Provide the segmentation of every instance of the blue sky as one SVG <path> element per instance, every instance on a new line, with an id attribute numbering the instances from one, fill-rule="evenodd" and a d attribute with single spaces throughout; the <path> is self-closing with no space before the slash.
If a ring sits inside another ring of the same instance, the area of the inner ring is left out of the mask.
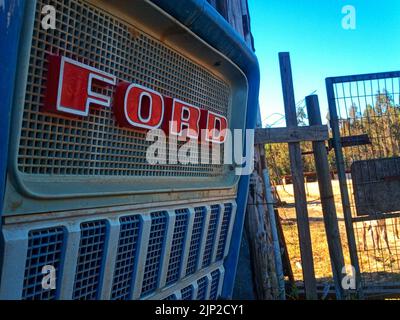
<path id="1" fill-rule="evenodd" d="M 293 74 L 296 101 L 299 101 L 316 89 L 319 96 L 324 123 L 327 112 L 327 106 L 325 84 L 325 77 L 365 73 L 400 70 L 400 0 L 248 0 L 251 20 L 251 26 L 261 70 L 260 108 L 264 125 L 285 126 L 285 121 L 279 121 L 280 116 L 274 113 L 284 114 L 279 67 L 278 52 L 286 51 L 290 52 Z M 345 15 L 341 12 L 344 5 L 352 5 L 356 11 L 356 30 L 346 30 L 342 28 L 342 19 Z"/>

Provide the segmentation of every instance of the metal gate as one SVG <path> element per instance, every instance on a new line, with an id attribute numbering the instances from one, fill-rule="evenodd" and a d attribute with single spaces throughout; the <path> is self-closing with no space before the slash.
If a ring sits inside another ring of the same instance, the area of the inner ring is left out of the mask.
<path id="1" fill-rule="evenodd" d="M 400 72 L 381 73 L 327 78 L 326 82 L 330 116 L 330 123 L 333 135 L 333 146 L 335 150 L 335 164 L 339 181 L 351 259 L 357 273 L 361 291 L 365 296 L 376 295 L 400 294 Z"/>

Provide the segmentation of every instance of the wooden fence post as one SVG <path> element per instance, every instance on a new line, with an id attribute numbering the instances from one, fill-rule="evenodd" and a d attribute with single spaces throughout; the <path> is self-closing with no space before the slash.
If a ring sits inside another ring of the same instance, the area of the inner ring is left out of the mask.
<path id="1" fill-rule="evenodd" d="M 303 167 L 300 143 L 297 142 L 293 143 L 289 143 L 289 152 L 295 200 L 295 204 L 301 256 L 306 299 L 318 299 L 312 251 L 312 246 L 308 216 L 307 205 L 307 201 L 305 192 Z M 298 127 L 291 67 L 289 52 L 279 53 L 280 68 L 283 94 L 285 110 L 286 122 L 287 127 Z"/>
<path id="2" fill-rule="evenodd" d="M 344 260 L 338 223 L 330 172 L 326 146 L 324 141 L 313 141 L 312 143 L 319 188 L 325 227 L 327 239 L 331 262 L 332 271 L 334 280 L 337 300 L 344 298 L 344 292 L 341 284 L 343 275 L 342 272 L 344 265 Z M 322 124 L 320 109 L 317 95 L 311 95 L 306 97 L 306 103 L 308 116 L 310 125 L 318 125 Z"/>

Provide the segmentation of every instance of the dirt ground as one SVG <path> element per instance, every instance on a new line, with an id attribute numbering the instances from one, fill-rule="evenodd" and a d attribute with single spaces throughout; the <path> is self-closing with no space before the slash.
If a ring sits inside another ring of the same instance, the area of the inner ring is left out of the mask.
<path id="1" fill-rule="evenodd" d="M 393 282 L 400 281 L 400 241 L 397 236 L 400 235 L 400 218 L 394 219 L 387 219 L 385 228 L 387 232 L 388 243 L 386 244 L 384 237 L 380 237 L 376 241 L 376 234 L 377 226 L 366 224 L 364 230 L 364 224 L 360 222 L 353 224 L 358 250 L 361 271 L 363 272 L 363 281 L 370 283 L 387 282 Z M 321 203 L 319 197 L 318 182 L 307 183 L 306 188 L 313 254 L 316 278 L 325 281 L 329 281 L 332 277 L 328 248 L 323 220 Z M 279 208 L 279 212 L 291 262 L 292 269 L 294 274 L 295 280 L 302 280 L 302 274 L 300 253 L 293 193 L 293 185 L 277 186 L 278 193 L 282 202 L 287 202 L 284 206 Z M 332 181 L 335 195 L 335 201 L 339 224 L 341 240 L 346 264 L 350 264 L 350 257 L 347 242 L 347 238 L 340 195 L 339 184 L 337 180 Z M 349 183 L 351 186 L 351 179 Z"/>

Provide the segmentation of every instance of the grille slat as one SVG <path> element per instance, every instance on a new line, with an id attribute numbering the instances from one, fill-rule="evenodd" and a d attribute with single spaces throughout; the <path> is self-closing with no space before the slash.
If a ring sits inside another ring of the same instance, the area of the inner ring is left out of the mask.
<path id="1" fill-rule="evenodd" d="M 117 254 L 111 298 L 125 300 L 130 298 L 130 294 L 133 282 L 132 276 L 133 278 L 134 265 L 136 261 L 136 256 L 141 224 L 139 214 L 134 216 L 129 216 L 120 218 L 120 235 Z"/>
<path id="2" fill-rule="evenodd" d="M 28 238 L 28 247 L 25 270 L 23 291 L 22 296 L 22 300 L 52 300 L 57 298 L 59 283 L 61 263 L 65 243 L 64 242 L 66 232 L 64 227 L 58 227 L 54 228 L 29 231 Z M 45 275 L 42 272 L 43 267 L 47 265 L 54 267 L 56 274 L 56 289 L 44 289 L 42 286 L 42 281 Z"/>
<path id="3" fill-rule="evenodd" d="M 207 277 L 203 277 L 197 281 L 198 286 L 197 299 L 198 300 L 204 300 L 206 299 L 207 289 L 207 281 L 208 283 Z"/>
<path id="4" fill-rule="evenodd" d="M 209 299 L 212 300 L 216 300 L 217 298 L 219 284 L 220 278 L 220 271 L 218 270 L 216 270 L 211 273 L 212 280 L 211 283 L 210 295 Z"/>
<path id="5" fill-rule="evenodd" d="M 193 298 L 193 286 L 191 285 L 181 290 L 182 300 L 192 300 Z"/>
<path id="6" fill-rule="evenodd" d="M 169 285 L 175 282 L 179 279 L 180 272 L 182 265 L 183 252 L 184 250 L 187 231 L 187 227 L 188 223 L 189 213 L 188 209 L 184 209 L 182 210 L 176 210 L 176 218 L 175 222 L 174 233 L 172 242 L 169 265 L 167 275 L 166 284 Z"/>
<path id="7" fill-rule="evenodd" d="M 39 26 L 42 18 L 41 9 L 47 2 L 43 0 L 38 0 L 28 76 L 28 80 L 23 115 L 21 137 L 19 143 L 18 168 L 22 173 L 38 175 L 101 176 L 133 177 L 138 176 L 217 177 L 223 175 L 223 165 L 196 164 L 182 165 L 152 165 L 146 162 L 146 149 L 152 142 L 146 141 L 144 132 L 128 130 L 118 126 L 114 118 L 112 109 L 92 107 L 88 118 L 70 119 L 41 112 L 44 100 L 48 67 L 47 54 L 51 53 L 68 57 L 111 74 L 122 80 L 142 85 L 157 91 L 166 96 L 172 96 L 199 107 L 227 116 L 230 97 L 230 88 L 228 84 L 197 64 L 131 25 L 98 8 L 79 0 L 52 0 L 58 12 L 69 19 L 58 20 L 57 30 L 45 30 Z M 108 89 L 101 92 L 111 97 L 114 89 Z M 223 149 L 220 157 L 223 159 Z"/>
<path id="8" fill-rule="evenodd" d="M 167 212 L 163 211 L 164 212 L 156 212 L 151 214 L 151 228 L 148 248 L 143 279 L 142 287 L 142 291 L 141 295 L 142 297 L 156 290 L 158 283 L 160 275 L 159 273 L 161 265 L 163 250 L 165 243 L 166 234 L 167 230 Z"/>
<path id="9" fill-rule="evenodd" d="M 219 241 L 218 242 L 217 254 L 216 259 L 217 261 L 221 260 L 225 257 L 224 256 L 229 228 L 231 222 L 232 210 L 232 204 L 226 204 L 225 207 L 222 223 Z"/>
<path id="10" fill-rule="evenodd" d="M 105 250 L 107 227 L 107 222 L 104 220 L 97 220 L 99 221 L 86 222 L 81 224 L 81 237 L 79 249 L 74 288 L 73 299 L 78 300 L 90 300 L 99 299 L 99 296 L 101 288 L 101 280 L 102 272 L 105 256 Z"/>
<path id="11" fill-rule="evenodd" d="M 206 207 L 196 207 L 195 210 L 195 215 L 192 234 L 187 265 L 186 274 L 187 275 L 193 274 L 196 270 L 196 267 L 199 259 L 200 251 L 201 238 L 204 230 L 204 224 L 206 211 Z"/>
<path id="12" fill-rule="evenodd" d="M 217 227 L 220 211 L 220 206 L 218 205 L 215 205 L 211 206 L 211 212 L 208 230 L 205 248 L 204 252 L 203 261 L 202 267 L 204 268 L 210 265 L 211 263 L 212 256 L 213 252 L 215 249 L 215 243 L 216 237 Z"/>

